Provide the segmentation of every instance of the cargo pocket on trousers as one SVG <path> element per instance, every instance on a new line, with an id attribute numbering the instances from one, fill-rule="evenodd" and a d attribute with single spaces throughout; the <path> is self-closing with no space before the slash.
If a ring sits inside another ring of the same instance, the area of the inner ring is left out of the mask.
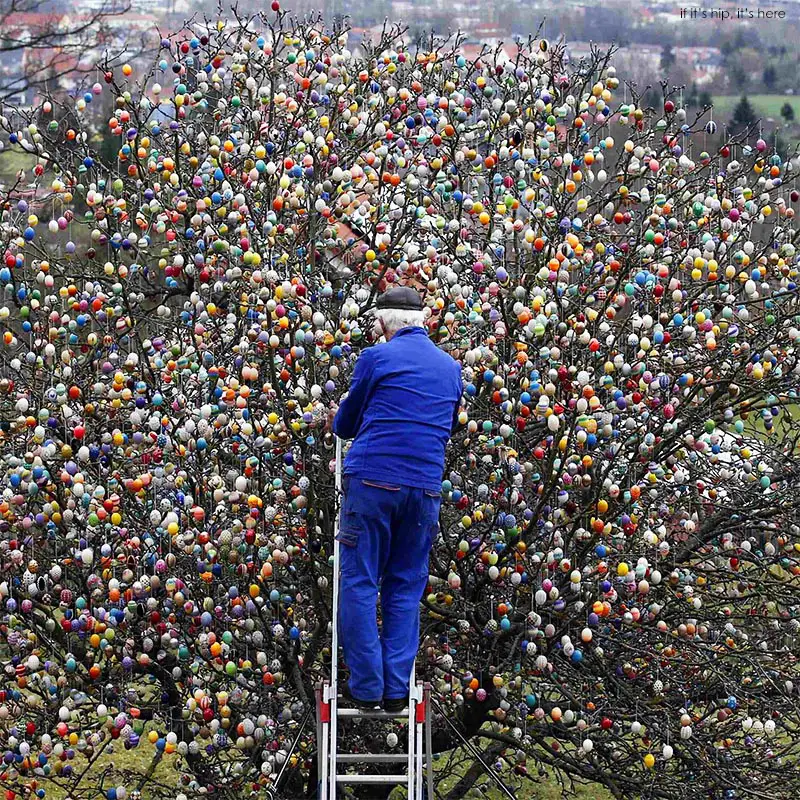
<path id="1" fill-rule="evenodd" d="M 341 517 L 339 530 L 336 539 L 342 544 L 349 547 L 356 547 L 358 543 L 359 533 L 355 515 L 342 513 Z"/>
<path id="2" fill-rule="evenodd" d="M 428 557 L 425 560 L 424 573 L 421 572 L 420 577 L 427 577 L 429 573 L 429 567 L 430 553 L 436 541 L 439 530 L 439 514 L 441 503 L 441 492 L 434 492 L 430 490 L 423 490 L 423 499 L 422 518 L 423 534 L 426 538 L 426 553 Z"/>

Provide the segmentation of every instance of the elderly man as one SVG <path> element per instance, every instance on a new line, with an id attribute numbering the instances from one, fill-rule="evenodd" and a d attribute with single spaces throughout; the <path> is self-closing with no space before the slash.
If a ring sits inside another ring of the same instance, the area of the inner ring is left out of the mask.
<path id="1" fill-rule="evenodd" d="M 341 569 L 339 632 L 350 677 L 343 695 L 357 706 L 399 711 L 407 704 L 410 675 L 419 640 L 419 604 L 427 582 L 429 554 L 437 532 L 446 444 L 457 420 L 462 388 L 460 366 L 427 337 L 420 295 L 410 287 L 396 287 L 384 293 L 377 302 L 376 318 L 386 342 L 362 351 L 357 362 L 348 394 L 335 414 L 331 428 L 341 439 L 355 438 L 345 458 L 339 536 Z M 376 607 L 379 585 L 383 628 L 379 636 Z"/>

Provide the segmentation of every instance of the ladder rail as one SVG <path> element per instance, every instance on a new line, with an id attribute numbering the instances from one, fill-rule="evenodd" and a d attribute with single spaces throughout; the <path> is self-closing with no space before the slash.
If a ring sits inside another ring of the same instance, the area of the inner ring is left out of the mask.
<path id="1" fill-rule="evenodd" d="M 431 695 L 432 687 L 430 683 L 426 682 L 424 686 L 424 693 L 426 705 L 425 726 L 426 769 L 427 789 L 428 800 L 434 800 L 433 765 L 432 738 L 432 718 Z"/>
<path id="2" fill-rule="evenodd" d="M 337 507 L 334 519 L 334 552 L 331 663 L 331 677 L 328 689 L 330 708 L 330 722 L 328 755 L 330 784 L 327 800 L 336 800 L 338 735 L 338 622 L 340 595 L 340 544 L 338 539 L 341 513 L 342 478 L 342 439 L 336 435 L 335 440 L 335 494 Z"/>
<path id="3" fill-rule="evenodd" d="M 276 794 L 280 786 L 281 781 L 289 766 L 291 761 L 291 757 L 297 747 L 303 732 L 307 724 L 311 717 L 312 709 L 309 708 L 303 718 L 285 759 L 273 783 L 273 786 L 267 791 Z"/>
<path id="4" fill-rule="evenodd" d="M 484 768 L 486 774 L 490 776 L 499 790 L 511 800 L 516 800 L 516 797 L 498 775 L 491 766 L 486 763 L 481 755 L 471 742 L 463 735 L 459 729 L 448 716 L 446 711 L 438 701 L 434 701 L 436 708 L 443 720 L 451 729 L 461 741 L 464 746 L 471 754 Z"/>
<path id="5" fill-rule="evenodd" d="M 415 734 L 416 700 L 415 661 L 413 661 L 409 683 L 408 729 L 408 738 L 407 785 L 408 797 L 415 799 L 413 794 L 415 782 L 414 781 L 414 774 L 415 758 L 414 754 Z"/>
<path id="6" fill-rule="evenodd" d="M 422 765 L 423 733 L 423 724 L 418 717 L 415 723 L 415 736 L 416 740 L 415 747 L 415 762 L 414 777 L 415 781 L 414 796 L 418 800 L 422 800 Z"/>
<path id="7" fill-rule="evenodd" d="M 416 765 L 415 769 L 416 787 L 416 796 L 420 800 L 424 798 L 423 785 L 423 779 L 424 769 L 428 774 L 427 792 L 429 800 L 434 800 L 432 784 L 432 752 L 430 731 L 431 727 L 430 697 L 431 683 L 418 681 L 417 686 L 417 692 L 418 702 L 416 718 Z"/>
<path id="8" fill-rule="evenodd" d="M 328 753 L 329 743 L 327 713 L 324 696 L 325 686 L 323 684 L 316 689 L 315 695 L 317 711 L 317 772 L 318 794 L 320 800 L 328 800 Z"/>

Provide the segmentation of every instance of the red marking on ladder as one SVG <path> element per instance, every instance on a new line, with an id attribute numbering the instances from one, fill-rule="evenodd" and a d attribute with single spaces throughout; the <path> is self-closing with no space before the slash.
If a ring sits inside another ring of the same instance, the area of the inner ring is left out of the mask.
<path id="1" fill-rule="evenodd" d="M 331 706 L 330 702 L 326 702 L 322 701 L 320 707 L 320 718 L 322 723 L 330 723 L 331 719 Z"/>
<path id="2" fill-rule="evenodd" d="M 416 723 L 424 723 L 426 716 L 426 701 L 424 700 L 417 703 L 416 708 Z"/>

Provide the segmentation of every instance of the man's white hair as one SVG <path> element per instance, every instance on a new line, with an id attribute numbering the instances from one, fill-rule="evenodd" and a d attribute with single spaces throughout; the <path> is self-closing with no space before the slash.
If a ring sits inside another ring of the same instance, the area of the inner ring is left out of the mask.
<path id="1" fill-rule="evenodd" d="M 422 327 L 424 323 L 424 310 L 402 309 L 386 308 L 377 310 L 375 316 L 376 322 L 381 321 L 386 328 L 392 335 L 401 329 L 407 327 Z"/>

